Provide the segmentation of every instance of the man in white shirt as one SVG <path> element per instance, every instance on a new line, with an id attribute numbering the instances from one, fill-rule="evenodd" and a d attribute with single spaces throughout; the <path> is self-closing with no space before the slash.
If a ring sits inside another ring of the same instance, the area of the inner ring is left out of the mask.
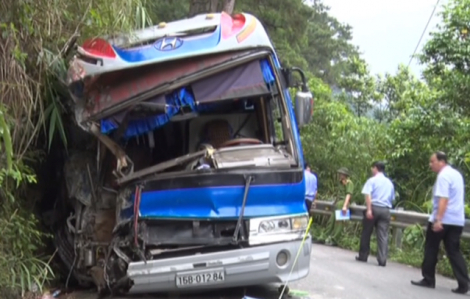
<path id="1" fill-rule="evenodd" d="M 426 235 L 424 259 L 422 265 L 422 271 L 423 279 L 419 281 L 411 281 L 412 285 L 431 288 L 435 288 L 435 270 L 438 259 L 439 246 L 442 240 L 444 242 L 446 253 L 452 267 L 454 275 L 458 283 L 458 288 L 451 291 L 458 294 L 466 294 L 469 289 L 469 280 L 467 266 L 460 250 L 460 240 L 465 224 L 465 206 L 464 181 L 462 175 L 455 169 L 447 164 L 447 157 L 445 153 L 438 151 L 433 154 L 430 159 L 430 168 L 438 174 L 433 189 L 433 211 L 429 219 Z"/>
<path id="2" fill-rule="evenodd" d="M 311 172 L 310 168 L 308 164 L 305 164 L 304 170 L 305 184 L 306 185 L 305 200 L 306 206 L 309 213 L 312 205 L 316 197 L 317 193 L 317 179 L 315 175 L 311 173 Z"/>
<path id="3" fill-rule="evenodd" d="M 361 237 L 359 254 L 356 258 L 357 261 L 367 262 L 370 251 L 370 241 L 374 226 L 377 234 L 377 260 L 379 266 L 385 267 L 388 253 L 388 240 L 390 220 L 390 210 L 395 197 L 395 193 L 394 186 L 390 179 L 384 175 L 385 163 L 378 161 L 373 163 L 371 169 L 373 176 L 367 180 L 361 192 L 365 196 L 366 206 L 367 207 L 363 219 L 363 229 Z"/>

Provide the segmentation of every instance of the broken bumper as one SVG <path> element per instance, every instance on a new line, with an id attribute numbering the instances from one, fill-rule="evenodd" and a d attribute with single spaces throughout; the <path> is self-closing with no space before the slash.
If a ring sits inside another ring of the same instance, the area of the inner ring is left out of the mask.
<path id="1" fill-rule="evenodd" d="M 298 280 L 307 276 L 309 272 L 311 245 L 311 237 L 309 236 L 302 245 L 301 240 L 227 251 L 151 261 L 130 263 L 127 272 L 128 276 L 134 283 L 129 293 L 141 293 L 182 291 L 191 291 L 259 285 L 270 283 L 283 283 Z M 300 250 L 297 261 L 294 266 L 295 257 Z M 288 275 L 292 269 L 292 274 Z"/>

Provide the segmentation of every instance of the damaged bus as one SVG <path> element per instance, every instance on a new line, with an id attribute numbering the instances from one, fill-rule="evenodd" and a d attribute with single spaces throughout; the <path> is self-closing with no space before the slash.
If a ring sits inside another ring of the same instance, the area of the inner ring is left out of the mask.
<path id="1" fill-rule="evenodd" d="M 63 218 L 55 233 L 55 242 L 60 257 L 72 277 L 83 286 L 96 286 L 99 292 L 142 293 L 177 292 L 278 283 L 305 278 L 309 272 L 311 245 L 310 237 L 301 242 L 307 233 L 308 215 L 304 201 L 303 155 L 298 128 L 312 120 L 313 99 L 301 69 L 282 69 L 270 40 L 259 20 L 250 14 L 229 15 L 222 13 L 200 15 L 187 19 L 160 24 L 125 35 L 91 39 L 78 46 L 70 65 L 67 80 L 76 127 L 89 136 L 78 151 L 71 148 L 63 170 L 64 190 L 57 205 Z M 295 97 L 295 110 L 289 94 L 289 87 L 299 88 Z M 293 72 L 300 72 L 301 81 L 294 83 Z"/>

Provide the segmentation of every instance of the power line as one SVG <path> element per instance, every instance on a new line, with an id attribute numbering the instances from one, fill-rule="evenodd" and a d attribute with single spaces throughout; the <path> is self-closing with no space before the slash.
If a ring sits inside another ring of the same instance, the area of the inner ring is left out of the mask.
<path id="1" fill-rule="evenodd" d="M 408 65 L 408 67 L 409 67 L 413 59 L 423 38 L 426 32 L 430 22 L 432 18 L 433 17 L 437 7 L 440 1 L 441 0 L 437 0 L 437 1 L 432 12 L 424 29 L 419 40 L 413 53 L 410 58 Z"/>

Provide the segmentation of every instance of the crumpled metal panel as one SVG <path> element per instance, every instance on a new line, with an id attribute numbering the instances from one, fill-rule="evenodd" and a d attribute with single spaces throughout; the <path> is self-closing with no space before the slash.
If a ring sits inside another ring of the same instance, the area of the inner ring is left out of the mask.
<path id="1" fill-rule="evenodd" d="M 91 206 L 93 196 L 89 178 L 88 167 L 90 168 L 91 178 L 94 183 L 93 190 L 98 190 L 97 182 L 98 178 L 96 171 L 96 158 L 92 153 L 86 152 L 76 152 L 71 154 L 69 159 L 65 164 L 64 169 L 65 179 L 69 198 L 74 198 L 80 201 L 84 206 Z"/>
<path id="2" fill-rule="evenodd" d="M 227 53 L 212 55 L 203 59 L 187 59 L 176 61 L 165 62 L 157 66 L 153 65 L 143 66 L 145 67 L 122 70 L 103 75 L 97 78 L 96 81 L 89 85 L 86 91 L 81 90 L 80 94 L 86 98 L 86 107 L 79 118 L 85 121 L 114 106 L 119 105 L 144 93 L 152 89 L 175 81 L 181 78 L 218 65 L 239 57 L 247 55 L 249 51 L 235 53 Z"/>

